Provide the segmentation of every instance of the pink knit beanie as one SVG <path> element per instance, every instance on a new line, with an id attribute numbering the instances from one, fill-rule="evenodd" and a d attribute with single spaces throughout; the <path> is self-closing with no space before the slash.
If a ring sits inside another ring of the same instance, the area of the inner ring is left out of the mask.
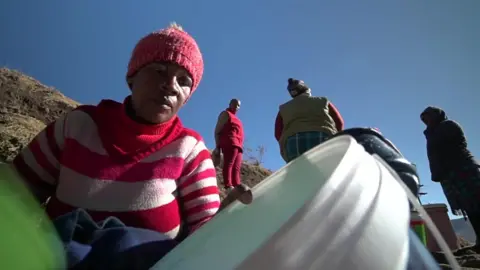
<path id="1" fill-rule="evenodd" d="M 151 33 L 144 37 L 138 42 L 133 51 L 128 66 L 127 78 L 132 76 L 143 67 L 151 63 L 164 61 L 176 63 L 186 69 L 192 77 L 193 83 L 191 94 L 194 92 L 202 78 L 204 68 L 202 55 L 196 41 L 180 27 L 175 24 L 167 28 Z"/>

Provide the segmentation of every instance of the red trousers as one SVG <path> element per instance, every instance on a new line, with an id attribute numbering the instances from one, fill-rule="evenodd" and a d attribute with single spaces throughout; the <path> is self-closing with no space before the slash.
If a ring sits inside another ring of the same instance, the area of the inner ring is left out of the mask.
<path id="1" fill-rule="evenodd" d="M 240 171 L 242 162 L 242 158 L 243 154 L 241 149 L 237 147 L 232 146 L 230 147 L 222 147 L 223 156 L 224 162 L 223 167 L 223 171 L 224 187 L 233 187 L 241 184 L 241 180 Z"/>

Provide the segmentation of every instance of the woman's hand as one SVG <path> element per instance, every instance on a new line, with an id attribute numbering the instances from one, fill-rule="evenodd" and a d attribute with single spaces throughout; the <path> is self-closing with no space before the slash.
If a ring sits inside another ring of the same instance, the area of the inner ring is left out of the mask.
<path id="1" fill-rule="evenodd" d="M 226 207 L 232 203 L 237 200 L 243 204 L 248 205 L 252 203 L 253 199 L 253 195 L 251 190 L 248 186 L 244 184 L 240 184 L 227 194 L 227 195 L 223 200 L 220 207 L 220 210 L 222 210 Z"/>
<path id="2" fill-rule="evenodd" d="M 221 162 L 221 149 L 217 147 L 212 151 L 212 160 L 214 164 L 215 167 L 219 166 Z"/>

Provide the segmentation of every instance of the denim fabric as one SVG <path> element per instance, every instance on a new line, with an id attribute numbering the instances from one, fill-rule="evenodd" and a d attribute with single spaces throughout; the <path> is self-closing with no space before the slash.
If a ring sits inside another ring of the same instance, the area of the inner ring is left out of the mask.
<path id="1" fill-rule="evenodd" d="M 54 220 L 54 225 L 64 245 L 67 258 L 68 269 L 148 269 L 152 266 L 166 254 L 175 247 L 176 242 L 160 233 L 155 231 L 125 226 L 121 221 L 116 218 L 112 217 L 100 222 L 94 222 L 87 212 L 81 209 L 79 209 L 62 216 Z"/>
<path id="2" fill-rule="evenodd" d="M 298 157 L 304 153 L 320 144 L 328 139 L 328 134 L 321 132 L 301 132 L 287 138 L 285 150 L 286 152 L 288 162 L 289 162 Z"/>

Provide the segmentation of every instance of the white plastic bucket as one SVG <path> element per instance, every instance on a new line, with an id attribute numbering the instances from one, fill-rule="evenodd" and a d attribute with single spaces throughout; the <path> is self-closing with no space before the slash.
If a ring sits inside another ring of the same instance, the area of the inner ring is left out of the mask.
<path id="1" fill-rule="evenodd" d="M 351 136 L 339 136 L 311 150 L 279 170 L 253 189 L 254 202 L 250 205 L 245 205 L 235 202 L 179 245 L 155 265 L 154 269 L 184 270 L 195 269 L 249 269 L 367 269 L 372 270 L 405 269 L 408 247 L 409 206 L 406 194 L 393 175 L 386 167 L 370 155 Z"/>

